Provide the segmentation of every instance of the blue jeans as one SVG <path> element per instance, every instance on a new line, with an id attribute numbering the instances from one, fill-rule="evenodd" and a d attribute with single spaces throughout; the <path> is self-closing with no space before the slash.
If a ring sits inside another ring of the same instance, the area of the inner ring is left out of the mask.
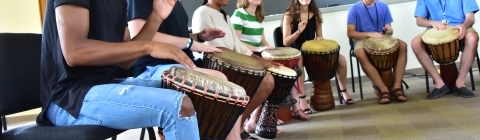
<path id="1" fill-rule="evenodd" d="M 180 117 L 180 113 L 182 101 L 186 95 L 173 90 L 157 88 L 161 85 L 161 80 L 150 80 L 135 78 L 127 78 L 117 84 L 108 84 L 93 86 L 86 95 L 78 118 L 75 118 L 67 112 L 52 102 L 46 112 L 51 122 L 57 126 L 80 125 L 99 125 L 111 128 L 124 130 L 137 128 L 152 127 L 158 126 L 164 128 L 163 132 L 167 139 L 180 140 L 199 140 L 199 133 L 196 115 L 188 117 Z"/>
<path id="2" fill-rule="evenodd" d="M 169 64 L 167 65 L 163 65 L 151 66 L 147 66 L 146 71 L 141 74 L 136 77 L 136 78 L 145 79 L 158 80 L 162 80 L 161 74 L 162 75 L 164 71 L 169 70 L 171 67 L 175 66 L 180 67 L 184 67 L 180 64 Z"/>

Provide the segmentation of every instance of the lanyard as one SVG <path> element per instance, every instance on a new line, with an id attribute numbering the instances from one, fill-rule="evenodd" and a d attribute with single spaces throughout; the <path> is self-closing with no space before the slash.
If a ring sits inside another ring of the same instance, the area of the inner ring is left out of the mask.
<path id="1" fill-rule="evenodd" d="M 379 24 L 378 19 L 379 21 L 378 16 L 378 10 L 376 6 L 376 1 L 374 4 L 376 15 L 376 24 L 374 21 L 366 5 L 364 3 L 364 6 L 366 10 L 366 11 L 368 14 L 373 24 L 374 24 L 377 32 L 378 28 L 378 22 Z"/>
<path id="2" fill-rule="evenodd" d="M 442 23 L 448 23 L 446 19 L 446 0 L 442 1 L 443 0 L 439 0 L 440 7 L 442 8 L 442 13 L 443 11 L 442 15 L 443 13 L 443 18 Z"/>

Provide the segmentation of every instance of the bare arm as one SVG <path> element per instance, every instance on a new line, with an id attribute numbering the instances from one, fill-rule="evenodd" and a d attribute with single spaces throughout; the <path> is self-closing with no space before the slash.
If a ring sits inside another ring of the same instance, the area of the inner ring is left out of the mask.
<path id="1" fill-rule="evenodd" d="M 261 42 L 262 46 L 270 46 L 268 42 L 266 41 L 264 33 L 262 33 L 262 37 Z"/>
<path id="2" fill-rule="evenodd" d="M 282 24 L 283 26 L 282 30 L 283 34 L 283 42 L 284 46 L 289 46 L 298 38 L 300 33 L 298 33 L 298 31 L 294 33 L 291 33 L 292 28 L 290 24 L 291 20 L 290 15 L 291 14 L 285 13 L 284 19 Z"/>
<path id="3" fill-rule="evenodd" d="M 466 18 L 463 24 L 468 28 L 472 27 L 475 22 L 475 17 L 473 12 L 470 12 L 465 15 L 466 17 Z"/>
<path id="4" fill-rule="evenodd" d="M 358 32 L 355 30 L 356 26 L 357 25 L 352 24 L 348 24 L 347 27 L 347 34 L 349 38 L 356 39 L 361 39 L 369 37 L 368 34 L 369 33 Z"/>
<path id="5" fill-rule="evenodd" d="M 424 27 L 431 27 L 431 21 L 426 19 L 427 18 L 425 18 L 418 16 L 416 18 L 416 22 L 417 26 Z"/>
<path id="6" fill-rule="evenodd" d="M 322 27 L 322 23 L 318 23 L 319 25 L 319 26 L 316 31 L 316 37 L 322 37 L 323 39 Z"/>
<path id="7" fill-rule="evenodd" d="M 149 54 L 149 47 L 153 46 L 152 42 L 146 41 L 134 41 L 113 43 L 90 39 L 88 39 L 89 27 L 89 10 L 83 7 L 71 5 L 61 5 L 56 8 L 56 13 L 57 25 L 61 47 L 63 55 L 67 63 L 70 67 L 81 66 L 90 66 L 113 65 L 130 61 Z M 147 30 L 136 38 L 140 40 L 149 38 L 148 36 L 152 33 Z M 157 21 L 157 24 L 150 23 L 150 26 L 160 25 L 160 21 Z M 155 18 L 154 18 L 151 20 L 160 20 Z"/>

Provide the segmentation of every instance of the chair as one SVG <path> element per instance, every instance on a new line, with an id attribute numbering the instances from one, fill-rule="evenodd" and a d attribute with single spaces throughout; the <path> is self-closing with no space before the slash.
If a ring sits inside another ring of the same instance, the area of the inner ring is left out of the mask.
<path id="1" fill-rule="evenodd" d="M 353 57 L 357 58 L 356 57 L 354 53 L 354 43 L 353 39 L 349 38 L 350 50 L 350 60 L 351 76 L 353 92 L 355 92 L 354 79 L 353 61 Z M 356 60 L 357 67 L 357 71 L 359 84 L 361 98 L 363 101 L 363 91 L 362 82 L 360 74 L 360 65 L 358 60 Z M 409 87 L 407 83 L 403 80 L 402 81 L 401 88 L 403 93 L 404 91 L 404 84 L 406 89 L 409 89 Z"/>
<path id="2" fill-rule="evenodd" d="M 0 33 L 0 65 L 4 66 L 0 68 L 0 90 L 0 116 L 4 116 L 32 109 L 41 107 L 41 103 L 39 99 L 40 83 L 40 71 L 39 73 L 40 63 L 41 47 L 40 47 L 42 36 L 41 34 L 11 33 Z M 5 118 L 3 117 L 0 125 L 7 131 L 1 133 L 0 140 L 15 140 L 38 139 L 52 140 L 63 139 L 88 140 L 97 139 L 106 139 L 111 137 L 115 140 L 117 135 L 126 130 L 119 130 L 107 128 L 100 126 L 89 125 L 81 126 L 38 126 L 35 124 L 19 127 L 14 129 L 6 130 L 6 125 Z"/>
<path id="3" fill-rule="evenodd" d="M 276 29 L 275 27 L 273 34 L 274 42 L 276 47 L 286 47 L 283 42 L 283 36 L 282 29 L 281 27 L 277 27 Z M 341 94 L 338 82 L 337 76 L 335 74 L 335 81 L 337 89 L 339 99 L 339 103 L 342 104 L 343 104 L 343 100 L 340 98 Z M 306 81 L 310 81 L 312 80 L 308 80 Z"/>

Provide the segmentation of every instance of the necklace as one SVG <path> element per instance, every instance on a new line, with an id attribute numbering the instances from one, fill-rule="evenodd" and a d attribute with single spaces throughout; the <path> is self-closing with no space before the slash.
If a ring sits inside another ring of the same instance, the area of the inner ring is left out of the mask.
<path id="1" fill-rule="evenodd" d="M 378 22 L 379 24 L 378 17 L 378 10 L 376 6 L 376 2 L 374 2 L 374 4 L 376 15 L 376 24 L 374 21 L 369 11 L 368 10 L 367 5 L 366 7 L 365 2 L 364 4 L 362 0 L 362 2 L 363 4 L 366 10 L 366 11 L 368 14 L 370 18 L 372 23 L 375 25 L 376 31 L 378 31 Z"/>

